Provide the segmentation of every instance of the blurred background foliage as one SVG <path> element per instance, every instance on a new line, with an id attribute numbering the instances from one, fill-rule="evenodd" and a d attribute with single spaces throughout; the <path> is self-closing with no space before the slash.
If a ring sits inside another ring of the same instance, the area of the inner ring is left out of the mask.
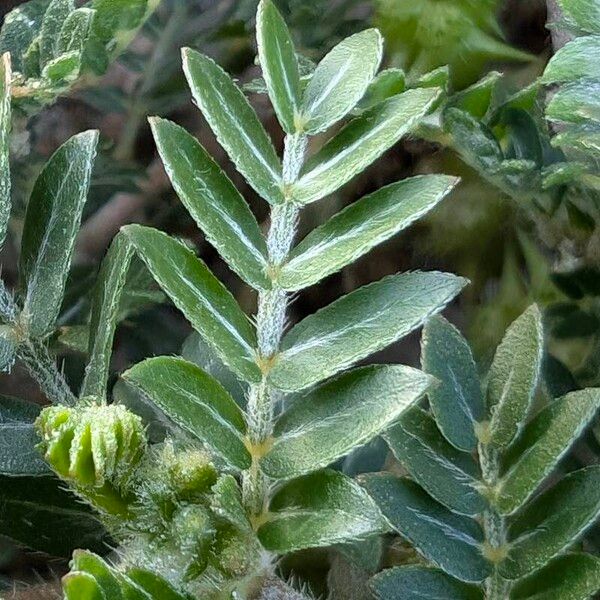
<path id="1" fill-rule="evenodd" d="M 304 74 L 341 38 L 370 26 L 380 27 L 386 39 L 386 73 L 370 102 L 414 86 L 443 86 L 447 94 L 414 138 L 393 148 L 369 170 L 330 198 L 304 211 L 301 233 L 366 193 L 407 175 L 440 172 L 461 176 L 462 184 L 430 217 L 351 266 L 297 297 L 291 310 L 296 321 L 352 289 L 390 273 L 418 268 L 448 270 L 468 277 L 473 284 L 450 310 L 450 316 L 468 335 L 484 369 L 508 324 L 535 300 L 542 305 L 550 334 L 547 385 L 550 396 L 600 381 L 600 205 L 597 152 L 578 147 L 570 133 L 593 132 L 581 121 L 565 126 L 559 100 L 547 105 L 556 89 L 538 83 L 550 57 L 560 44 L 545 26 L 549 17 L 543 0 L 277 0 L 302 53 Z M 117 46 L 102 38 L 84 46 L 76 72 L 53 80 L 44 69 L 25 67 L 24 58 L 34 51 L 26 47 L 16 63 L 24 79 L 12 136 L 14 209 L 8 239 L 0 257 L 3 278 L 8 287 L 17 287 L 17 251 L 29 191 L 46 158 L 68 137 L 87 128 L 100 128 L 102 142 L 58 329 L 49 341 L 74 389 L 82 378 L 92 284 L 109 242 L 122 225 L 132 222 L 146 223 L 187 240 L 251 313 L 256 299 L 219 258 L 180 205 L 160 165 L 145 118 L 157 114 L 177 121 L 195 134 L 241 190 L 264 226 L 265 208 L 236 173 L 192 103 L 181 72 L 180 47 L 189 45 L 211 56 L 243 83 L 276 145 L 283 145 L 276 119 L 257 79 L 253 30 L 257 0 L 163 0 L 155 6 L 147 2 Z M 199 352 L 183 318 L 166 303 L 141 265 L 131 271 L 113 358 L 114 374 L 146 356 L 179 352 L 185 342 L 187 355 Z M 20 551 L 0 538 L 0 578 L 7 583 L 52 578 L 67 562 Z M 329 586 L 337 598 L 360 598 L 352 582 L 360 580 L 347 561 L 352 549 L 328 554 Z M 0 51 L 12 49 L 7 31 L 13 9 L 24 10 L 33 22 L 49 2 L 5 0 L 0 4 Z M 9 374 L 0 375 L 1 392 L 44 402 L 43 395 L 17 363 Z M 376 443 L 346 460 L 343 469 L 352 474 L 380 467 L 385 458 L 381 443 Z M 300 577 L 309 573 L 315 593 L 324 592 L 323 570 L 307 564 L 301 555 L 286 559 L 285 570 Z M 417 336 L 387 350 L 379 360 L 418 364 Z M 575 460 L 587 461 L 596 441 L 586 439 Z M 14 597 L 50 598 L 48 587 L 38 593 L 34 587 Z M 572 30 L 572 23 L 558 22 L 557 27 L 569 37 L 587 33 Z M 411 551 L 400 547 L 390 549 L 390 564 Z M 377 549 L 363 552 L 366 572 Z"/>

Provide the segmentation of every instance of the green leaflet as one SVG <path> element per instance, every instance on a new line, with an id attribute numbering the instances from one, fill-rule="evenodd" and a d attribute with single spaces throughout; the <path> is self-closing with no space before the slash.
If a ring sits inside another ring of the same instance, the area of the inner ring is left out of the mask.
<path id="1" fill-rule="evenodd" d="M 562 556 L 550 562 L 547 566 L 528 577 L 517 582 L 510 595 L 510 600 L 587 600 L 595 594 L 600 588 L 600 559 L 589 554 L 572 553 Z"/>
<path id="2" fill-rule="evenodd" d="M 558 3 L 562 10 L 565 17 L 580 29 L 589 33 L 596 34 L 600 34 L 600 5 L 594 0 L 558 0 Z"/>
<path id="3" fill-rule="evenodd" d="M 63 80 L 68 81 L 74 81 L 79 74 L 81 66 L 81 54 L 76 51 L 71 51 L 58 57 L 47 63 L 42 72 L 42 77 L 53 82 L 58 82 Z"/>
<path id="4" fill-rule="evenodd" d="M 184 49 L 183 54 L 184 70 L 194 98 L 221 145 L 227 152 L 239 171 L 260 196 L 272 204 L 283 203 L 282 178 L 281 165 L 272 143 L 254 111 L 242 92 L 223 69 L 209 58 L 190 49 Z"/>
<path id="5" fill-rule="evenodd" d="M 433 418 L 425 411 L 415 406 L 405 412 L 400 418 L 397 425 L 388 431 L 384 436 L 398 460 L 406 467 L 412 478 L 420 484 L 433 498 L 453 511 L 465 515 L 473 516 L 483 513 L 487 503 L 476 489 L 481 479 L 481 474 L 472 456 L 453 447 L 443 438 Z"/>
<path id="6" fill-rule="evenodd" d="M 58 557 L 69 557 L 75 548 L 86 548 L 99 552 L 106 551 L 107 536 L 101 524 L 78 499 L 69 493 L 63 490 L 64 484 L 53 476 L 17 477 L 0 475 L 0 533 L 17 541 L 26 547 Z"/>
<path id="7" fill-rule="evenodd" d="M 84 205 L 87 197 L 98 138 L 98 131 L 88 131 L 73 137 L 60 147 L 49 160 L 35 183 L 27 208 L 21 245 L 20 274 L 26 291 L 23 311 L 27 321 L 29 334 L 35 338 L 43 337 L 51 331 L 59 312 L 72 255 Z"/>
<path id="8" fill-rule="evenodd" d="M 357 103 L 365 93 L 379 66 L 383 51 L 383 41 L 378 29 L 368 29 L 344 39 L 327 54 L 318 65 L 303 95 L 300 120 L 304 125 L 303 129 L 307 133 L 313 135 L 325 130 L 345 116 Z"/>
<path id="9" fill-rule="evenodd" d="M 300 101 L 301 88 L 298 61 L 291 36 L 288 28 L 281 15 L 271 0 L 262 0 L 259 5 L 257 13 L 257 24 L 256 29 L 259 60 L 268 92 L 278 118 L 284 130 L 292 135 L 296 129 L 295 119 Z"/>
<path id="10" fill-rule="evenodd" d="M 57 56 L 58 43 L 63 25 L 72 11 L 75 10 L 74 0 L 52 0 L 48 6 L 42 21 L 40 43 L 40 70 Z"/>
<path id="11" fill-rule="evenodd" d="M 4 242 L 6 235 L 10 213 L 11 203 L 11 186 L 9 152 L 10 147 L 11 115 L 11 63 L 10 56 L 8 53 L 0 56 L 0 248 Z"/>
<path id="12" fill-rule="evenodd" d="M 258 537 L 265 548 L 281 554 L 305 548 L 328 546 L 334 544 L 354 541 L 387 531 L 388 526 L 374 502 L 358 484 L 337 471 L 323 470 L 289 482 L 279 489 L 272 498 L 265 523 L 261 525 L 258 531 Z"/>
<path id="13" fill-rule="evenodd" d="M 71 566 L 72 571 L 80 571 L 94 578 L 101 590 L 105 593 L 107 600 L 124 600 L 119 581 L 105 562 L 97 556 L 88 551 L 76 550 L 73 555 Z"/>
<path id="14" fill-rule="evenodd" d="M 143 391 L 161 410 L 175 422 L 226 459 L 228 463 L 240 469 L 248 469 L 251 463 L 251 457 L 244 444 L 243 438 L 246 428 L 245 420 L 241 411 L 231 396 L 218 382 L 195 365 L 181 359 L 172 357 L 156 357 L 138 364 L 122 375 L 124 379 Z"/>
<path id="15" fill-rule="evenodd" d="M 597 95 L 600 91 L 600 82 L 586 80 L 583 82 L 576 82 L 566 85 L 558 90 L 552 97 L 546 108 L 546 115 L 550 120 L 578 124 L 584 124 L 591 120 L 596 122 L 600 122 L 600 102 Z"/>
<path id="16" fill-rule="evenodd" d="M 310 391 L 294 403 L 290 409 L 281 415 L 274 428 L 275 443 L 260 463 L 263 471 L 270 477 L 277 479 L 289 479 L 329 465 L 355 448 L 366 443 L 385 430 L 413 403 L 423 396 L 432 380 L 420 371 L 409 367 L 381 365 L 361 368 L 342 375 L 320 387 Z"/>
<path id="17" fill-rule="evenodd" d="M 62 580 L 63 591 L 65 595 L 65 600 L 108 600 L 108 598 L 96 581 L 94 577 L 86 573 L 78 572 L 74 572 L 66 575 Z"/>
<path id="18" fill-rule="evenodd" d="M 517 510 L 534 492 L 589 424 L 600 407 L 600 389 L 586 389 L 571 393 L 557 400 L 537 415 L 524 430 L 521 437 L 515 444 L 508 457 L 509 469 L 502 477 L 497 492 L 496 505 L 502 514 L 510 514 Z"/>
<path id="19" fill-rule="evenodd" d="M 268 267 L 266 243 L 255 218 L 244 199 L 232 183 L 197 140 L 182 128 L 166 120 L 154 118 L 150 121 L 158 149 L 168 175 L 183 204 L 210 241 L 218 250 L 235 272 L 251 286 L 266 289 L 270 288 L 270 280 L 266 273 Z"/>
<path id="20" fill-rule="evenodd" d="M 600 36 L 589 36 L 577 38 L 558 50 L 550 60 L 541 79 L 544 84 L 572 82 L 582 79 L 600 79 Z"/>
<path id="21" fill-rule="evenodd" d="M 94 33 L 102 42 L 108 42 L 112 39 L 116 38 L 119 33 L 132 30 L 139 26 L 143 19 L 148 9 L 148 4 L 154 5 L 156 2 L 148 2 L 148 0 L 92 0 L 91 6 L 96 12 L 96 16 L 94 20 Z"/>
<path id="22" fill-rule="evenodd" d="M 432 499 L 414 482 L 387 474 L 365 475 L 364 485 L 392 526 L 430 561 L 442 568 L 445 572 L 464 582 L 481 582 L 490 574 L 491 566 L 484 558 L 481 552 L 483 533 L 479 525 L 472 519 L 452 513 Z"/>
<path id="23" fill-rule="evenodd" d="M 505 447 L 513 440 L 518 433 L 528 413 L 534 394 L 539 375 L 543 351 L 543 334 L 540 311 L 534 304 L 510 326 L 497 350 L 489 372 L 488 389 L 488 403 L 492 413 L 490 425 L 491 443 L 496 446 Z"/>
<path id="24" fill-rule="evenodd" d="M 425 599 L 464 600 L 484 600 L 482 589 L 476 586 L 463 583 L 447 575 L 441 570 L 427 567 L 415 566 L 405 566 L 388 569 L 371 578 L 370 585 L 378 600 L 421 600 Z"/>
<path id="25" fill-rule="evenodd" d="M 389 68 L 381 71 L 370 83 L 364 96 L 358 104 L 358 108 L 362 110 L 366 110 L 387 99 L 395 95 L 402 93 L 406 90 L 406 75 L 401 69 L 393 68 Z"/>
<path id="26" fill-rule="evenodd" d="M 301 390 L 330 376 L 394 342 L 421 325 L 428 317 L 439 311 L 455 297 L 465 285 L 466 280 L 449 274 L 437 273 L 412 272 L 387 277 L 375 283 L 363 287 L 341 298 L 297 324 L 285 337 L 282 343 L 282 351 L 269 375 L 271 383 L 280 389 L 291 391 Z"/>
<path id="27" fill-rule="evenodd" d="M 292 194 L 294 201 L 300 204 L 307 204 L 325 197 L 338 189 L 363 170 L 416 126 L 418 122 L 431 108 L 439 95 L 439 89 L 414 89 L 393 97 L 376 105 L 348 123 L 340 132 L 308 160 L 301 173 L 299 181 L 293 185 Z"/>
<path id="28" fill-rule="evenodd" d="M 485 419 L 485 408 L 477 368 L 470 347 L 458 330 L 442 317 L 431 318 L 424 328 L 422 338 L 422 369 L 438 379 L 441 383 L 428 392 L 429 401 L 439 427 L 447 440 L 457 448 L 470 452 L 476 448 L 475 424 Z"/>
<path id="29" fill-rule="evenodd" d="M 248 381 L 259 381 L 261 372 L 255 361 L 256 335 L 254 329 L 231 294 L 194 253 L 181 243 L 161 232 L 154 229 L 137 225 L 128 225 L 121 230 L 146 265 L 160 286 L 191 323 L 217 351 L 224 362 L 242 378 Z"/>
<path id="30" fill-rule="evenodd" d="M 34 429 L 33 423 L 40 410 L 38 405 L 13 398 L 0 395 L 0 475 L 22 476 L 49 475 L 48 465 L 43 461 L 36 447 L 39 439 Z"/>
<path id="31" fill-rule="evenodd" d="M 82 55 L 86 43 L 94 20 L 95 12 L 87 8 L 80 8 L 73 11 L 64 22 L 60 32 L 57 44 L 57 54 L 62 54 L 75 51 Z"/>
<path id="32" fill-rule="evenodd" d="M 497 72 L 491 72 L 478 82 L 468 88 L 453 95 L 447 102 L 447 106 L 456 108 L 467 113 L 477 119 L 483 119 L 489 111 L 496 85 L 503 75 Z"/>
<path id="33" fill-rule="evenodd" d="M 577 541 L 583 534 L 600 516 L 600 466 L 591 466 L 570 474 L 539 496 L 524 509 L 511 524 L 509 529 L 510 549 L 507 559 L 500 564 L 500 575 L 509 579 L 518 579 L 544 566 L 553 558 Z"/>
<path id="34" fill-rule="evenodd" d="M 252 531 L 252 526 L 248 518 L 242 503 L 242 497 L 241 492 L 235 479 L 232 475 L 226 474 L 221 476 L 211 489 L 211 508 L 218 516 L 232 524 L 241 531 Z"/>
<path id="35" fill-rule="evenodd" d="M 456 186 L 457 178 L 431 175 L 414 177 L 385 187 L 352 204 L 306 236 L 292 251 L 278 278 L 278 283 L 285 289 L 295 291 L 312 285 L 356 260 L 376 246 L 412 224 L 436 206 Z"/>

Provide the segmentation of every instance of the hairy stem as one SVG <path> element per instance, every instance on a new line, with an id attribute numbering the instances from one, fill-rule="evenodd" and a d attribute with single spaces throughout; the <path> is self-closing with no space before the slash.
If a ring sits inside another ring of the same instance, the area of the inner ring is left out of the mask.
<path id="1" fill-rule="evenodd" d="M 507 546 L 506 519 L 493 508 L 493 500 L 489 509 L 484 513 L 483 522 L 485 539 L 484 546 L 484 555 L 495 565 L 499 564 L 506 556 Z M 486 444 L 480 444 L 479 453 L 483 477 L 486 486 L 493 492 L 498 482 L 499 476 L 499 458 L 497 450 Z M 485 583 L 486 595 L 486 600 L 505 600 L 509 597 L 510 587 L 510 582 L 502 578 L 495 567 L 492 573 Z"/>
<path id="2" fill-rule="evenodd" d="M 259 359 L 263 367 L 263 377 L 260 383 L 251 386 L 248 402 L 248 435 L 250 444 L 259 450 L 271 436 L 273 419 L 274 406 L 277 399 L 276 391 L 271 388 L 267 380 L 268 365 L 278 352 L 285 326 L 288 302 L 288 294 L 277 284 L 277 273 L 288 257 L 297 228 L 298 208 L 291 202 L 272 207 L 271 222 L 267 242 L 272 283 L 272 288 L 259 292 L 258 307 L 256 319 Z M 268 484 L 257 463 L 261 453 L 258 451 L 254 453 L 254 462 L 250 470 L 244 474 L 243 483 L 244 500 L 247 508 L 253 515 L 259 515 L 264 511 L 268 496 Z M 306 146 L 306 137 L 300 134 L 286 136 L 283 166 L 283 186 L 288 189 L 298 177 L 304 158 Z"/>

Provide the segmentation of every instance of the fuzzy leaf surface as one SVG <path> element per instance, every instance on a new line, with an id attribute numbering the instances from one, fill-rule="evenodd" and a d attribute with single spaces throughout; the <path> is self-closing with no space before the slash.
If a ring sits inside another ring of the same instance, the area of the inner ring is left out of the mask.
<path id="1" fill-rule="evenodd" d="M 378 30 L 369 29 L 353 35 L 343 40 L 328 53 L 317 66 L 302 98 L 301 119 L 305 123 L 304 130 L 311 135 L 324 131 L 345 116 L 355 106 L 365 93 L 377 71 L 382 58 L 383 48 L 383 40 Z"/>
<path id="2" fill-rule="evenodd" d="M 40 58 L 40 68 L 42 68 L 52 60 L 56 58 L 60 33 L 64 24 L 71 12 L 75 9 L 74 0 L 51 0 L 45 13 L 42 23 L 39 46 Z"/>
<path id="3" fill-rule="evenodd" d="M 498 509 L 505 514 L 513 513 L 526 502 L 590 423 L 600 407 L 600 389 L 589 388 L 571 393 L 555 401 L 535 417 L 528 425 L 507 456 L 508 470 L 501 480 L 496 501 Z"/>
<path id="4" fill-rule="evenodd" d="M 361 368 L 342 375 L 334 380 L 309 392 L 294 403 L 290 409 L 281 415 L 274 428 L 275 444 L 260 463 L 265 474 L 275 479 L 289 479 L 329 465 L 339 458 L 349 453 L 352 448 L 365 444 L 389 427 L 409 406 L 424 395 L 432 380 L 420 371 L 409 367 L 381 365 Z"/>
<path id="5" fill-rule="evenodd" d="M 11 206 L 11 187 L 9 153 L 10 147 L 11 117 L 11 63 L 9 54 L 5 54 L 0 57 L 0 248 L 4 242 L 6 235 Z"/>
<path id="6" fill-rule="evenodd" d="M 461 582 L 438 569 L 416 566 L 403 566 L 385 570 L 371 579 L 370 585 L 375 594 L 377 600 L 421 600 L 425 599 L 462 600 L 483 600 L 483 592 L 479 587 Z"/>
<path id="7" fill-rule="evenodd" d="M 485 419 L 485 407 L 476 365 L 470 348 L 467 342 L 458 330 L 442 317 L 434 317 L 428 321 L 424 329 L 421 343 L 422 351 L 422 367 L 424 371 L 438 379 L 440 384 L 428 392 L 429 401 L 437 423 L 445 438 L 458 449 L 472 452 L 477 446 L 474 425 Z"/>
<path id="8" fill-rule="evenodd" d="M 243 93 L 224 70 L 208 57 L 190 49 L 184 49 L 183 54 L 184 70 L 195 100 L 218 140 L 240 172 L 259 195 L 272 204 L 283 202 L 282 179 L 281 164 L 272 143 L 254 111 Z"/>
<path id="9" fill-rule="evenodd" d="M 595 0 L 558 0 L 558 3 L 562 10 L 565 17 L 580 29 L 592 34 L 600 34 L 600 4 Z"/>
<path id="10" fill-rule="evenodd" d="M 236 273 L 252 287 L 266 289 L 270 288 L 270 280 L 265 273 L 268 268 L 266 243 L 254 216 L 239 191 L 196 139 L 181 127 L 167 120 L 152 118 L 151 124 L 157 146 L 168 175 L 183 204 L 211 243 L 220 253 Z"/>
<path id="11" fill-rule="evenodd" d="M 348 123 L 345 127 L 306 162 L 298 182 L 294 184 L 292 191 L 293 199 L 300 204 L 307 204 L 325 197 L 334 192 L 362 171 L 417 125 L 420 119 L 428 113 L 439 94 L 439 89 L 414 89 L 393 97 L 376 105 Z"/>
<path id="12" fill-rule="evenodd" d="M 421 488 L 411 480 L 403 479 L 387 474 L 375 474 L 364 477 L 364 485 L 392 526 L 422 554 L 429 560 L 457 579 L 470 583 L 477 583 L 482 581 L 490 574 L 491 566 L 484 558 L 481 552 L 483 533 L 480 526 L 472 519 L 455 514 L 436 502 Z"/>
<path id="13" fill-rule="evenodd" d="M 278 278 L 279 284 L 286 289 L 293 291 L 305 288 L 350 264 L 379 244 L 406 228 L 431 210 L 453 189 L 457 182 L 456 178 L 444 176 L 417 176 L 385 187 L 352 204 L 306 236 L 292 251 Z"/>
<path id="14" fill-rule="evenodd" d="M 297 324 L 285 337 L 282 343 L 282 351 L 270 374 L 271 383 L 281 389 L 288 391 L 300 390 L 327 378 L 396 341 L 421 325 L 432 315 L 441 310 L 459 293 L 466 283 L 464 279 L 448 274 L 432 272 L 411 272 L 387 277 L 375 283 L 363 287 L 341 298 Z"/>
<path id="15" fill-rule="evenodd" d="M 542 77 L 542 82 L 546 84 L 571 82 L 583 79 L 600 79 L 600 36 L 589 36 L 576 38 L 557 51 L 550 60 Z"/>
<path id="16" fill-rule="evenodd" d="M 387 432 L 384 436 L 395 456 L 407 469 L 412 477 L 436 500 L 451 510 L 460 514 L 474 516 L 483 512 L 487 504 L 476 488 L 481 481 L 481 475 L 477 466 L 470 454 L 458 450 L 448 443 L 441 434 L 432 416 L 420 408 L 415 406 L 406 411 L 400 418 L 397 424 Z"/>
<path id="17" fill-rule="evenodd" d="M 509 555 L 500 565 L 500 572 L 503 577 L 513 580 L 518 579 L 546 565 L 549 561 L 578 540 L 600 515 L 600 466 L 591 466 L 572 473 L 539 496 L 524 509 L 510 525 L 509 534 L 511 539 Z"/>
<path id="18" fill-rule="evenodd" d="M 257 43 L 259 60 L 268 92 L 279 121 L 286 132 L 292 135 L 295 131 L 295 119 L 300 101 L 301 92 L 300 77 L 297 57 L 289 29 L 281 15 L 271 0 L 262 0 L 259 5 L 257 15 Z"/>
<path id="19" fill-rule="evenodd" d="M 194 253 L 178 241 L 157 230 L 137 225 L 130 225 L 123 228 L 123 232 L 160 286 L 191 323 L 194 328 L 216 349 L 223 361 L 243 379 L 249 381 L 259 381 L 260 371 L 255 361 L 256 332 L 233 296 Z"/>
<path id="20" fill-rule="evenodd" d="M 489 372 L 488 389 L 488 403 L 493 413 L 490 424 L 491 444 L 500 447 L 505 447 L 516 437 L 528 413 L 532 401 L 539 376 L 543 351 L 543 333 L 540 310 L 534 305 L 519 317 L 509 328 L 495 355 Z"/>
<path id="21" fill-rule="evenodd" d="M 241 411 L 231 396 L 217 381 L 194 364 L 175 357 L 158 357 L 146 360 L 130 369 L 123 375 L 124 379 L 140 389 L 166 414 L 176 423 L 228 460 L 229 463 L 240 469 L 247 469 L 251 463 L 251 458 L 242 438 L 246 428 L 245 421 Z"/>
<path id="22" fill-rule="evenodd" d="M 98 138 L 98 131 L 88 131 L 73 137 L 60 147 L 49 160 L 35 183 L 27 208 L 21 245 L 20 274 L 26 291 L 23 311 L 28 321 L 29 334 L 33 337 L 42 337 L 51 331 L 58 315 L 70 266 L 74 245 L 89 187 Z"/>
<path id="23" fill-rule="evenodd" d="M 305 548 L 327 546 L 361 539 L 387 531 L 388 527 L 376 504 L 357 483 L 337 471 L 323 470 L 291 481 L 277 491 L 271 501 L 266 522 L 258 529 L 258 537 L 265 548 L 278 553 L 286 553 Z"/>

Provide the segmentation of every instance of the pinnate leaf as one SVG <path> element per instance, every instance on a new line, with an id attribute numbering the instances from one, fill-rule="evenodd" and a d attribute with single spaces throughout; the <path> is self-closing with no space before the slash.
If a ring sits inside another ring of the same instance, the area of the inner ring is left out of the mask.
<path id="1" fill-rule="evenodd" d="M 286 553 L 305 548 L 328 546 L 333 544 L 349 542 L 385 532 L 388 526 L 374 502 L 358 484 L 337 471 L 323 470 L 292 481 L 286 484 L 276 492 L 271 501 L 266 521 L 258 530 L 259 539 L 266 549 L 279 553 Z"/>
<path id="2" fill-rule="evenodd" d="M 464 287 L 466 280 L 453 275 L 431 272 L 413 272 L 386 277 L 378 282 L 363 287 L 343 297 L 297 324 L 285 337 L 282 344 L 282 351 L 270 373 L 270 380 L 276 387 L 289 391 L 301 390 L 326 378 L 396 341 L 424 323 L 430 316 L 443 309 Z"/>
<path id="3" fill-rule="evenodd" d="M 300 77 L 297 58 L 290 32 L 281 15 L 271 0 L 262 0 L 259 5 L 257 13 L 257 37 L 258 55 L 264 78 L 270 98 L 280 122 L 287 133 L 293 134 L 296 128 L 295 119 L 300 101 Z"/>
<path id="4" fill-rule="evenodd" d="M 182 128 L 166 120 L 154 118 L 150 120 L 159 152 L 171 181 L 181 200 L 198 225 L 236 273 L 249 284 L 257 288 L 270 288 L 270 281 L 266 273 L 268 265 L 266 244 L 255 218 L 242 196 L 232 183 L 197 140 Z"/>
<path id="5" fill-rule="evenodd" d="M 241 411 L 229 393 L 213 378 L 191 363 L 175 357 L 158 357 L 149 359 L 133 367 L 123 375 L 124 379 L 143 391 L 160 409 L 176 423 L 225 458 L 231 464 L 243 470 L 251 465 L 251 458 L 242 437 L 247 427 Z"/>
<path id="6" fill-rule="evenodd" d="M 515 438 L 528 414 L 534 395 L 540 371 L 543 351 L 543 333 L 540 310 L 534 304 L 510 326 L 494 357 L 489 373 L 488 388 L 488 402 L 492 412 L 490 425 L 491 443 L 500 447 L 505 447 Z"/>
<path id="7" fill-rule="evenodd" d="M 28 321 L 29 334 L 33 337 L 43 337 L 51 331 L 60 309 L 76 237 L 89 187 L 98 138 L 98 131 L 89 131 L 73 137 L 60 147 L 50 159 L 35 183 L 27 208 L 21 246 L 20 272 L 26 291 L 23 311 Z"/>
<path id="8" fill-rule="evenodd" d="M 439 94 L 439 89 L 414 89 L 398 95 L 378 104 L 351 121 L 313 156 L 309 159 L 301 172 L 300 180 L 292 187 L 292 198 L 300 204 L 307 204 L 320 199 L 334 192 L 362 171 L 417 125 L 420 119 L 428 113 Z"/>
<path id="9" fill-rule="evenodd" d="M 392 526 L 430 561 L 437 565 L 450 575 L 462 581 L 475 583 L 483 581 L 490 574 L 491 566 L 484 558 L 481 552 L 483 533 L 479 525 L 472 519 L 455 514 L 436 502 L 414 482 L 387 474 L 377 474 L 364 476 L 364 485 Z"/>
<path id="10" fill-rule="evenodd" d="M 281 165 L 272 143 L 254 111 L 243 93 L 224 70 L 209 58 L 190 49 L 183 49 L 184 70 L 194 98 L 220 143 L 227 152 L 239 171 L 260 196 L 272 204 L 283 202 Z"/>
<path id="11" fill-rule="evenodd" d="M 386 429 L 408 407 L 423 395 L 432 381 L 423 373 L 410 367 L 381 365 L 361 368 L 347 373 L 299 398 L 277 421 L 274 431 L 275 444 L 261 461 L 262 470 L 271 478 L 292 478 L 326 466 L 348 453 L 353 448 L 366 443 Z"/>
<path id="12" fill-rule="evenodd" d="M 447 440 L 457 448 L 469 452 L 476 448 L 475 424 L 485 419 L 485 407 L 476 365 L 469 345 L 460 332 L 442 317 L 437 316 L 429 320 L 424 329 L 422 339 L 422 367 L 424 371 L 438 379 L 440 384 L 431 389 L 428 394 L 430 404 L 438 425 Z"/>
<path id="13" fill-rule="evenodd" d="M 377 245 L 409 226 L 431 210 L 453 189 L 457 182 L 455 178 L 443 176 L 418 176 L 385 187 L 357 201 L 314 230 L 293 249 L 278 278 L 279 285 L 289 290 L 298 290 L 310 286 L 354 261 Z"/>
<path id="14" fill-rule="evenodd" d="M 364 95 L 380 64 L 383 51 L 383 41 L 378 29 L 369 29 L 353 35 L 342 41 L 329 52 L 317 66 L 302 98 L 301 119 L 305 123 L 303 130 L 312 135 L 324 131 L 347 114 Z"/>

